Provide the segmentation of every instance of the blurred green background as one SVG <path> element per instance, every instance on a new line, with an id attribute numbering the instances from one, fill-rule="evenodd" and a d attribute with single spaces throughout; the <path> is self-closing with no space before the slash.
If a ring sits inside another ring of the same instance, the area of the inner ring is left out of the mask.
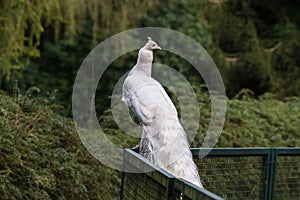
<path id="1" fill-rule="evenodd" d="M 186 34 L 201 44 L 208 52 L 218 67 L 224 81 L 228 98 L 228 110 L 224 129 L 216 146 L 221 147 L 248 147 L 269 146 L 300 147 L 300 141 L 300 29 L 299 2 L 291 0 L 195 0 L 191 1 L 177 0 L 158 1 L 154 0 L 143 1 L 127 0 L 113 1 L 85 0 L 0 0 L 0 7 L 0 199 L 118 199 L 120 183 L 119 173 L 104 166 L 90 155 L 81 144 L 72 121 L 71 100 L 73 85 L 77 72 L 83 60 L 95 46 L 110 36 L 129 29 L 148 26 L 169 28 Z M 139 138 L 131 138 L 118 129 L 112 118 L 110 107 L 110 95 L 115 84 L 121 76 L 134 66 L 137 56 L 137 50 L 122 56 L 111 64 L 100 81 L 104 83 L 97 88 L 96 101 L 97 116 L 107 135 L 119 147 L 131 147 L 138 144 Z M 197 94 L 200 105 L 200 127 L 192 146 L 200 147 L 210 120 L 210 99 L 202 79 L 196 75 L 192 66 L 178 56 L 159 50 L 154 56 L 155 62 L 171 66 L 186 76 Z M 176 97 L 170 93 L 176 105 Z"/>

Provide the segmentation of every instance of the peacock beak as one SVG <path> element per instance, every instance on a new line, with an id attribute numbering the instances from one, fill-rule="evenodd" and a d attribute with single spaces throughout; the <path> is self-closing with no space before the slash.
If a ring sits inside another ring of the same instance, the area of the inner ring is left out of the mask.
<path id="1" fill-rule="evenodd" d="M 163 49 L 157 45 L 155 48 L 155 49 L 159 50 Z"/>

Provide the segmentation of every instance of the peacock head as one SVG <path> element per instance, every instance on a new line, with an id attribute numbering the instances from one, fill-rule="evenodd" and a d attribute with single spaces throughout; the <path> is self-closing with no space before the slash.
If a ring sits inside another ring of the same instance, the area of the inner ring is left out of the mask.
<path id="1" fill-rule="evenodd" d="M 161 46 L 160 48 L 150 37 L 148 37 L 148 41 L 144 47 L 145 49 L 150 50 L 161 50 Z"/>

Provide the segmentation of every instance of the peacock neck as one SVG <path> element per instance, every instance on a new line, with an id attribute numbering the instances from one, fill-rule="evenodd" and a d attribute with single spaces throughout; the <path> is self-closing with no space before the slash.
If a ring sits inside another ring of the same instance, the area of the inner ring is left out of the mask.
<path id="1" fill-rule="evenodd" d="M 140 75 L 151 76 L 152 65 L 153 57 L 153 52 L 150 50 L 146 50 L 148 49 L 141 48 L 139 52 L 137 63 L 133 69 L 131 71 L 129 75 L 135 75 L 133 74 Z"/>
<path id="2" fill-rule="evenodd" d="M 152 66 L 151 63 L 149 64 L 137 64 L 133 69 L 130 74 L 131 75 L 140 75 L 149 76 L 150 78 L 151 74 L 151 70 Z"/>

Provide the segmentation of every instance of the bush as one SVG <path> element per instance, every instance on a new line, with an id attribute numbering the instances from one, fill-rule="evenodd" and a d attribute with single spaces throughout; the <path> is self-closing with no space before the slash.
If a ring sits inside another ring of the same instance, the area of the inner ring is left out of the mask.
<path id="1" fill-rule="evenodd" d="M 83 146 L 75 130 L 72 120 L 60 116 L 54 113 L 50 108 L 56 106 L 51 104 L 53 101 L 53 95 L 48 98 L 39 97 L 35 94 L 40 90 L 33 88 L 21 96 L 17 89 L 13 98 L 6 95 L 2 92 L 0 95 L 0 177 L 0 196 L 4 199 L 113 199 L 119 196 L 119 192 L 120 181 L 118 177 L 118 173 L 103 165 L 90 155 Z"/>
<path id="2" fill-rule="evenodd" d="M 270 87 L 271 83 L 271 76 L 268 70 L 265 66 L 266 66 L 266 61 L 262 58 L 264 54 L 256 53 L 245 53 L 239 57 L 236 63 L 228 69 L 227 73 L 226 84 L 232 85 L 228 91 L 227 91 L 229 96 L 236 94 L 241 90 L 246 88 L 252 90 L 256 95 L 260 95 L 267 91 Z"/>

